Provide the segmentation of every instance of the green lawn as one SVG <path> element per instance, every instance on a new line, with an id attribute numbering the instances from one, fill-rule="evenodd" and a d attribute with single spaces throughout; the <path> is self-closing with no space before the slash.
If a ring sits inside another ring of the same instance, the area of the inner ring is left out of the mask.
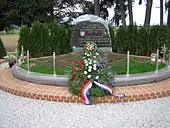
<path id="1" fill-rule="evenodd" d="M 148 61 L 140 62 L 135 60 L 131 60 L 130 62 L 129 73 L 132 74 L 142 73 L 146 72 L 155 71 L 156 67 L 156 64 L 152 62 Z M 127 65 L 125 63 L 121 63 L 119 64 L 118 64 L 114 66 L 112 66 L 112 68 L 115 74 L 120 74 L 118 75 L 122 74 L 126 74 L 127 69 Z M 163 63 L 159 63 L 159 69 L 161 69 L 165 67 L 167 65 Z"/>
<path id="2" fill-rule="evenodd" d="M 156 64 L 149 61 L 143 61 L 143 62 L 136 60 L 132 59 L 134 60 L 130 60 L 130 74 L 142 73 L 146 72 L 155 71 L 156 67 Z M 36 65 L 31 67 L 30 70 L 31 72 L 35 72 L 49 74 L 53 74 L 53 70 L 52 65 L 50 67 L 49 64 L 43 63 L 42 64 Z M 112 69 L 114 73 L 119 75 L 126 74 L 127 67 L 126 65 L 126 61 L 124 61 L 116 65 L 112 66 Z M 66 68 L 64 69 L 60 68 L 56 68 L 56 74 L 61 75 L 66 75 L 65 70 L 66 72 Z M 165 67 L 167 65 L 163 63 L 159 63 L 159 69 L 161 69 Z M 26 66 L 27 68 L 26 64 L 27 65 L 25 61 L 21 66 L 22 68 L 27 69 Z M 34 61 L 31 61 L 31 63 L 34 63 Z"/>

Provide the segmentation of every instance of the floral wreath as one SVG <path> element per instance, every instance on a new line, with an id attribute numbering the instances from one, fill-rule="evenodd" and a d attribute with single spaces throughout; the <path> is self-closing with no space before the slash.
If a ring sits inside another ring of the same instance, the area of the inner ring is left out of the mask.
<path id="1" fill-rule="evenodd" d="M 110 69 L 113 67 L 108 67 L 106 66 L 107 62 L 107 58 L 106 57 L 104 58 L 99 57 L 99 53 L 97 51 L 97 47 L 96 43 L 92 42 L 87 42 L 84 47 L 84 53 L 81 54 L 81 57 L 74 61 L 74 64 L 71 69 L 71 73 L 69 87 L 70 92 L 77 95 L 81 95 L 82 99 L 82 102 L 87 105 L 91 105 L 92 103 L 91 99 L 90 101 L 90 96 L 102 96 L 98 94 L 100 94 L 104 95 L 108 94 L 112 94 L 113 95 L 121 98 L 126 96 L 123 94 L 116 94 L 114 88 L 113 90 L 114 82 L 114 76 Z"/>

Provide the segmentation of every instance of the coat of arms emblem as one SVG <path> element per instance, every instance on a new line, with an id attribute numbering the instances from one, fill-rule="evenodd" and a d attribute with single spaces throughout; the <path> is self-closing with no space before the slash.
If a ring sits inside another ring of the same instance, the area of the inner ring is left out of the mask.
<path id="1" fill-rule="evenodd" d="M 83 36 L 85 35 L 85 31 L 80 31 L 80 35 Z"/>

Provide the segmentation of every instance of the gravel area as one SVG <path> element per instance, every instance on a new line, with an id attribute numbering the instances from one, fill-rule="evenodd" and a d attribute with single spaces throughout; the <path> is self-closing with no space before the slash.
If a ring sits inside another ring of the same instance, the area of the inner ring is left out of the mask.
<path id="1" fill-rule="evenodd" d="M 170 128 L 170 97 L 163 98 L 145 101 L 132 102 L 122 103 L 115 103 L 117 104 L 109 103 L 95 104 L 90 106 L 78 103 L 64 103 L 45 101 L 36 100 L 17 96 L 9 94 L 0 90 L 0 128 Z"/>

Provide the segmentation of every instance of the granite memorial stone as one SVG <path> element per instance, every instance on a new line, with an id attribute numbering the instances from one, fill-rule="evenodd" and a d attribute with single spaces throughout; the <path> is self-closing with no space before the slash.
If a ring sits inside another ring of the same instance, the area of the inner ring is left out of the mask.
<path id="1" fill-rule="evenodd" d="M 81 16 L 76 19 L 76 24 L 73 33 L 71 42 L 73 47 L 73 51 L 81 51 L 83 48 L 85 43 L 89 41 L 95 42 L 97 44 L 99 52 L 110 52 L 112 51 L 111 44 L 109 29 L 107 24 L 104 19 L 101 18 L 97 16 L 87 14 L 82 16 Z"/>

